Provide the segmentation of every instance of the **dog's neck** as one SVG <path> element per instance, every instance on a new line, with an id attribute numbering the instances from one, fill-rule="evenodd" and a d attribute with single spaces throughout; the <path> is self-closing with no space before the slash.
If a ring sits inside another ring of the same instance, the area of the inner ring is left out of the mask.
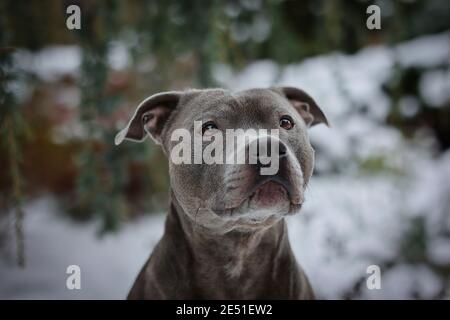
<path id="1" fill-rule="evenodd" d="M 236 294 L 228 291 L 238 288 L 253 290 L 261 284 L 261 278 L 265 281 L 275 280 L 278 274 L 289 272 L 289 265 L 292 263 L 296 264 L 288 240 L 286 226 L 284 219 L 280 220 L 272 226 L 263 230 L 251 231 L 231 231 L 225 234 L 219 235 L 214 234 L 202 227 L 197 226 L 183 211 L 172 194 L 171 206 L 166 226 L 166 236 L 171 236 L 174 245 L 179 248 L 181 262 L 188 264 L 193 277 L 200 283 L 204 282 L 204 288 L 210 288 L 213 292 L 205 292 L 205 295 L 220 298 L 227 298 L 227 293 Z"/>

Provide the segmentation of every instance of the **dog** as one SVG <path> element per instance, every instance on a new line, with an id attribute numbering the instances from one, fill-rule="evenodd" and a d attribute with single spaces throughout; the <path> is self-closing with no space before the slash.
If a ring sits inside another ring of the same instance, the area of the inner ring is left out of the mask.
<path id="1" fill-rule="evenodd" d="M 308 138 L 308 128 L 323 122 L 328 126 L 328 120 L 313 98 L 301 89 L 290 87 L 274 87 L 262 89 L 253 89 L 237 92 L 220 89 L 173 91 L 155 94 L 144 100 L 138 107 L 125 128 L 116 135 L 115 144 L 120 144 L 123 140 L 142 141 L 149 135 L 163 150 L 169 158 L 176 145 L 172 135 L 178 130 L 204 136 L 222 132 L 228 129 L 278 129 L 278 137 L 266 136 L 267 140 L 276 140 L 279 151 L 275 156 L 279 162 L 277 173 L 271 175 L 261 175 L 262 163 L 250 164 L 176 164 L 169 160 L 170 194 L 170 204 L 164 234 L 137 277 L 128 295 L 128 299 L 314 299 L 314 292 L 305 273 L 296 260 L 290 246 L 284 217 L 298 212 L 304 201 L 304 193 L 313 171 L 314 161 L 314 151 Z M 196 121 L 201 121 L 203 127 L 197 128 L 192 124 Z"/>

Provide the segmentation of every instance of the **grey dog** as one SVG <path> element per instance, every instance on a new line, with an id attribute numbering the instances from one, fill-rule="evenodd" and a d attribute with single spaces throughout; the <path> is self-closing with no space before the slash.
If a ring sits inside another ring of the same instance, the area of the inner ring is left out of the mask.
<path id="1" fill-rule="evenodd" d="M 314 299 L 314 293 L 306 275 L 296 260 L 290 246 L 284 217 L 298 212 L 304 200 L 305 189 L 313 172 L 314 152 L 309 140 L 308 127 L 321 123 L 328 125 L 326 117 L 313 99 L 302 90 L 290 87 L 275 87 L 266 89 L 254 89 L 236 92 L 220 89 L 193 90 L 164 92 L 150 96 L 140 104 L 128 124 L 116 137 L 116 145 L 124 140 L 143 141 L 149 134 L 168 156 L 176 143 L 170 138 L 175 129 L 183 128 L 194 134 L 194 121 L 202 121 L 201 135 L 231 129 L 279 129 L 279 169 L 275 175 L 261 175 L 259 169 L 263 164 L 175 164 L 169 161 L 170 192 L 170 204 L 163 236 L 137 277 L 128 296 L 129 299 Z"/>

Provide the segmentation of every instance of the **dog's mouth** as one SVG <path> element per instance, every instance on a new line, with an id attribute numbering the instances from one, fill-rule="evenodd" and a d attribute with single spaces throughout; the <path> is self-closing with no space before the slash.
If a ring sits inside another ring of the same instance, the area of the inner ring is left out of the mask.
<path id="1" fill-rule="evenodd" d="M 285 215 L 295 214 L 302 206 L 301 196 L 279 180 L 273 179 L 268 179 L 254 186 L 242 199 L 237 206 L 221 210 L 215 210 L 218 214 L 231 217 L 234 216 L 244 216 L 248 213 L 255 212 L 247 217 L 247 221 L 258 223 L 272 215 L 271 213 L 278 213 L 282 212 Z"/>
<path id="2" fill-rule="evenodd" d="M 278 182 L 272 181 L 268 181 L 257 187 L 255 191 L 248 197 L 249 202 L 253 203 L 259 207 L 270 207 L 275 206 L 281 202 L 289 201 L 288 192 L 286 188 Z"/>

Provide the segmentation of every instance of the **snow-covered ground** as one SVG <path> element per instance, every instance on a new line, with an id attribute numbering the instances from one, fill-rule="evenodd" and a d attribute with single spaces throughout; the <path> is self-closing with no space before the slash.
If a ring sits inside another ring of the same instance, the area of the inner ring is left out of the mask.
<path id="1" fill-rule="evenodd" d="M 381 88 L 383 83 L 393 75 L 394 65 L 426 67 L 430 69 L 420 81 L 421 96 L 432 106 L 437 106 L 450 99 L 450 71 L 437 71 L 432 67 L 450 63 L 450 32 L 438 35 L 424 37 L 398 45 L 394 49 L 383 46 L 367 48 L 354 55 L 330 54 L 308 59 L 300 63 L 282 67 L 271 61 L 255 62 L 237 74 L 225 66 L 217 66 L 216 79 L 224 86 L 235 90 L 258 86 L 287 85 L 303 88 L 313 96 L 328 116 L 333 127 L 318 126 L 311 129 L 311 140 L 317 151 L 316 167 L 320 175 L 314 176 L 307 192 L 305 206 L 301 213 L 288 219 L 291 244 L 299 261 L 305 269 L 319 297 L 328 298 L 418 298 L 450 297 L 450 283 L 438 272 L 444 268 L 450 269 L 450 151 L 439 155 L 435 152 L 434 141 L 425 130 L 409 141 L 396 129 L 383 124 L 388 111 L 389 99 Z M 24 271 L 18 268 L 8 259 L 0 259 L 0 298 L 124 298 L 134 278 L 163 232 L 164 215 L 150 215 L 125 225 L 119 233 L 97 238 L 95 223 L 79 225 L 63 218 L 50 195 L 29 203 L 26 208 L 25 233 L 28 265 Z M 421 261 L 411 261 L 405 258 L 405 237 L 416 221 L 424 221 L 425 252 Z M 71 264 L 80 265 L 82 273 L 82 290 L 66 290 L 66 267 Z M 381 290 L 369 290 L 364 283 L 368 276 L 366 270 L 369 265 L 379 265 L 381 269 Z M 414 115 L 417 110 L 417 101 L 412 97 L 403 97 L 400 108 L 405 114 Z M 45 67 L 56 72 L 76 72 L 76 48 L 67 48 L 75 60 L 64 67 L 73 66 L 74 70 L 59 70 L 58 65 Z M 46 59 L 44 53 L 33 58 L 24 53 L 18 59 L 28 59 L 24 69 L 40 66 L 32 60 Z M 368 111 L 361 114 L 356 106 L 366 105 Z M 376 163 L 370 170 L 365 169 L 365 163 Z M 52 57 L 63 52 L 54 47 Z M 36 68 L 36 73 L 45 71 Z"/>
<path id="2" fill-rule="evenodd" d="M 24 227 L 26 246 L 26 268 L 22 269 L 17 266 L 14 261 L 14 253 L 11 247 L 4 248 L 10 259 L 0 259 L 0 299 L 124 299 L 140 269 L 148 257 L 153 247 L 162 235 L 164 219 L 164 215 L 148 215 L 143 218 L 125 225 L 119 233 L 98 237 L 95 223 L 79 224 L 69 220 L 61 215 L 55 200 L 50 196 L 45 196 L 28 204 L 25 209 L 26 218 Z M 78 265 L 81 270 L 81 290 L 68 290 L 66 286 L 67 277 L 66 270 L 69 265 Z"/>

